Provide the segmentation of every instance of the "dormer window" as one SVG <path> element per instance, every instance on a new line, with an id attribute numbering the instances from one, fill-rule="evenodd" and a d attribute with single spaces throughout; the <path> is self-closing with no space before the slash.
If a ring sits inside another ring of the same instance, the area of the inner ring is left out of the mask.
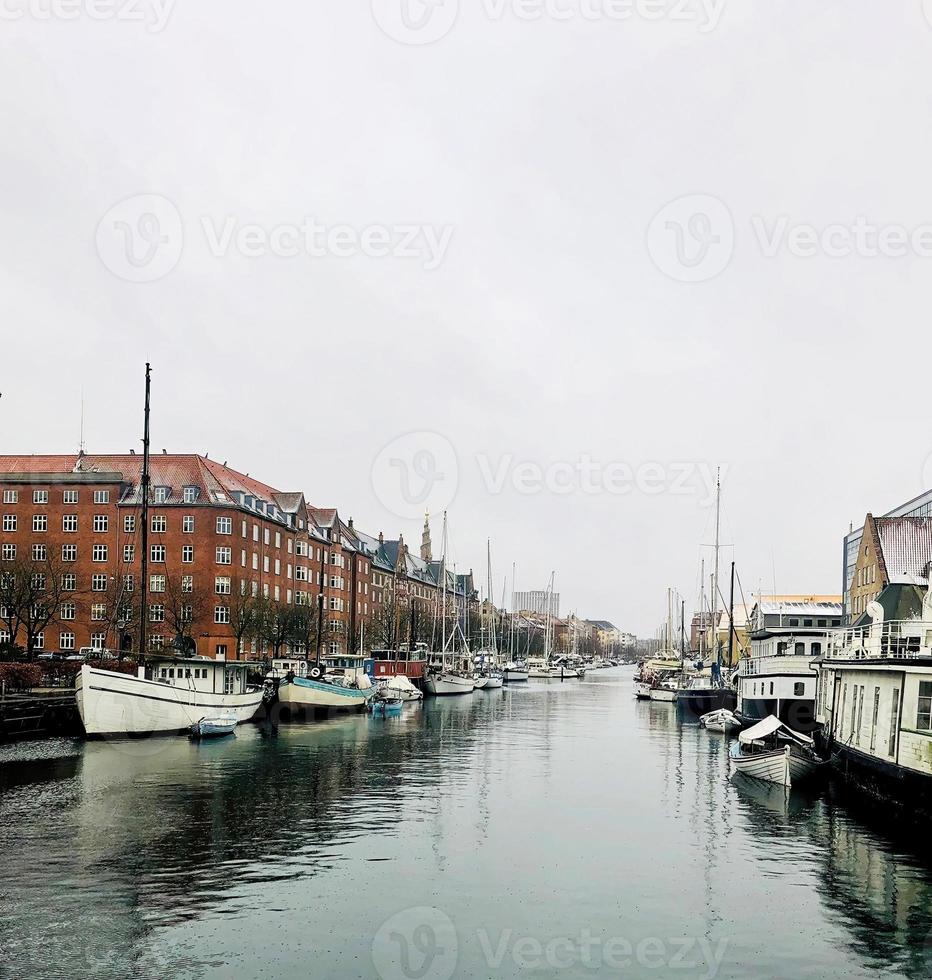
<path id="1" fill-rule="evenodd" d="M 186 486 L 183 490 L 183 501 L 188 504 L 197 502 L 199 495 L 199 488 L 195 486 Z"/>
<path id="2" fill-rule="evenodd" d="M 154 502 L 158 504 L 167 502 L 171 494 L 171 487 L 158 486 L 154 488 Z"/>

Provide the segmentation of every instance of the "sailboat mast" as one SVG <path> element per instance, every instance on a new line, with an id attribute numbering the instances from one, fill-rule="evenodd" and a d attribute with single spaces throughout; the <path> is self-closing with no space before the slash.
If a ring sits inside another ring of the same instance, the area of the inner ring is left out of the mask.
<path id="1" fill-rule="evenodd" d="M 443 522 L 442 539 L 441 574 L 442 584 L 442 659 L 446 657 L 446 629 L 447 601 L 446 596 L 447 588 L 446 565 L 447 535 L 447 514 L 444 510 Z"/>
<path id="2" fill-rule="evenodd" d="M 703 661 L 703 640 L 706 630 L 703 626 L 705 615 L 704 576 L 704 559 L 701 560 L 700 579 L 699 616 L 699 628 L 698 637 L 699 647 L 698 651 L 700 663 Z"/>
<path id="3" fill-rule="evenodd" d="M 721 501 L 720 470 L 717 470 L 716 489 L 716 508 L 715 531 L 714 562 L 714 568 L 712 584 L 712 640 L 716 656 L 720 663 L 720 652 L 718 651 L 717 632 L 718 595 L 719 579 L 720 526 L 720 505 Z"/>
<path id="4" fill-rule="evenodd" d="M 142 599 L 140 606 L 139 650 L 140 662 L 143 662 L 147 646 L 147 606 L 145 599 L 148 593 L 148 540 L 149 522 L 148 517 L 150 446 L 150 405 L 151 371 L 150 365 L 147 361 L 145 375 L 144 428 L 143 449 L 143 464 L 140 484 L 141 506 L 141 575 L 140 592 Z"/>

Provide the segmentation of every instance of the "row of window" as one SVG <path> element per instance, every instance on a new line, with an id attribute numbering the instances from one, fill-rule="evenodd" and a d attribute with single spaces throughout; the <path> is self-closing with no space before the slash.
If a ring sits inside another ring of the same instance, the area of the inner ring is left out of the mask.
<path id="1" fill-rule="evenodd" d="M 62 519 L 62 532 L 75 534 L 78 530 L 78 514 L 63 514 Z M 94 533 L 107 533 L 109 529 L 109 516 L 105 514 L 94 514 L 92 527 Z M 32 520 L 32 529 L 36 534 L 48 531 L 48 514 L 34 514 Z M 151 533 L 167 533 L 167 515 L 152 515 L 151 520 Z M 2 530 L 10 534 L 18 530 L 18 515 L 5 513 L 2 517 Z M 232 535 L 232 517 L 216 517 L 216 534 Z M 136 533 L 136 515 L 123 515 L 123 533 Z M 184 515 L 182 519 L 182 533 L 193 533 L 195 529 L 195 518 L 191 515 Z"/>
<path id="2" fill-rule="evenodd" d="M 74 489 L 64 489 L 62 493 L 62 504 L 77 504 L 79 500 L 79 491 Z M 45 489 L 34 489 L 33 494 L 33 503 L 37 505 L 47 505 L 49 501 L 49 491 Z M 107 504 L 110 500 L 110 490 L 93 490 L 93 503 L 98 504 Z M 3 504 L 16 504 L 19 500 L 19 491 L 14 489 L 3 489 Z"/>

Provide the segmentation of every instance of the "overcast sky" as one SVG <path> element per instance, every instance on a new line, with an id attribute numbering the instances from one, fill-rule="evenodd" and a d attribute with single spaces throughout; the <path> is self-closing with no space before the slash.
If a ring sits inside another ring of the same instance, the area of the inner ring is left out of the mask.
<path id="1" fill-rule="evenodd" d="M 663 615 L 667 585 L 695 600 L 701 547 L 713 540 L 710 482 L 723 466 L 723 535 L 747 591 L 839 592 L 842 535 L 869 510 L 879 513 L 931 486 L 929 413 L 932 287 L 932 15 L 919 0 L 798 0 L 794 2 L 567 0 L 519 0 L 286 0 L 265 5 L 234 0 L 4 0 L 0 31 L 1 453 L 75 452 L 83 385 L 88 452 L 124 452 L 140 444 L 143 362 L 153 361 L 153 449 L 207 453 L 284 490 L 298 489 L 369 531 L 419 541 L 422 511 L 449 512 L 452 561 L 480 569 L 491 537 L 497 594 L 514 560 L 520 588 L 543 588 L 553 569 L 563 608 L 649 634 Z"/>

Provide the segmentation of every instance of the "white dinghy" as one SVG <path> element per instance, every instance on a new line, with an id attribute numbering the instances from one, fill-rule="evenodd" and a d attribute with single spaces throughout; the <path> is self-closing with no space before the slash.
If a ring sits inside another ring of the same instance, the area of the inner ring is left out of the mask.
<path id="1" fill-rule="evenodd" d="M 789 787 L 816 774 L 826 763 L 819 759 L 813 750 L 813 740 L 808 736 L 793 730 L 775 716 L 771 715 L 756 725 L 740 733 L 730 752 L 731 771 L 755 778 Z"/>

